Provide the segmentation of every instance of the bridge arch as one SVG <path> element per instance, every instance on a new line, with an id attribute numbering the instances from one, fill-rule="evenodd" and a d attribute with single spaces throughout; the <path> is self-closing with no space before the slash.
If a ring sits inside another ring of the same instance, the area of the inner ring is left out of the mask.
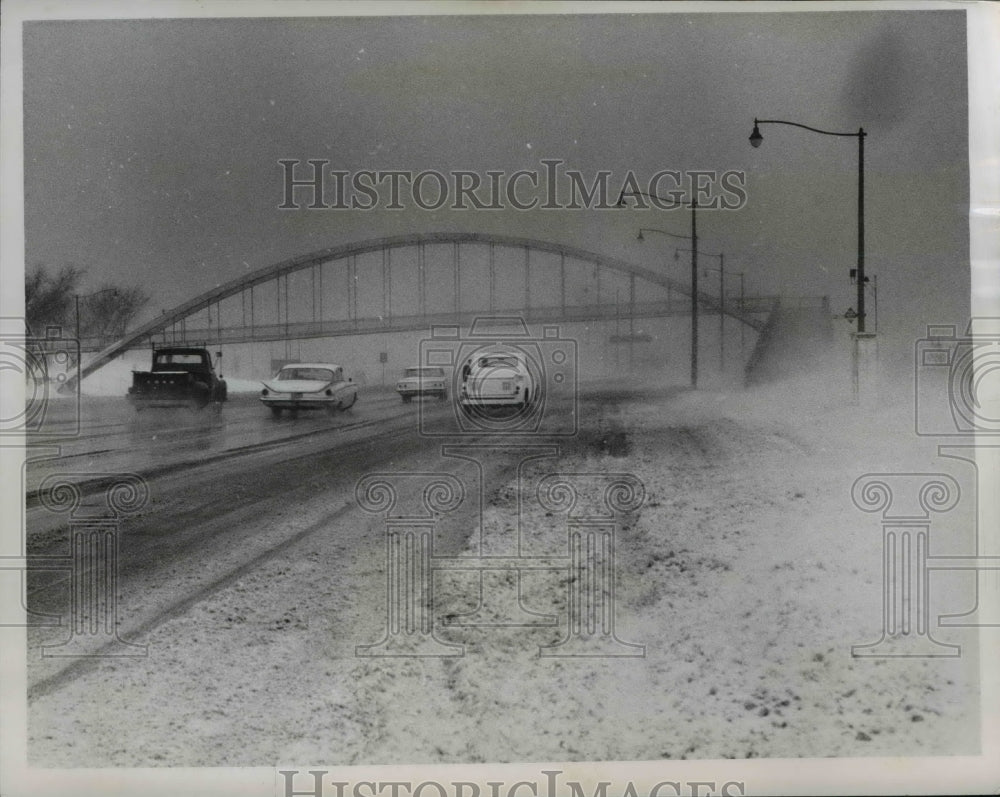
<path id="1" fill-rule="evenodd" d="M 494 249 L 500 247 L 523 250 L 526 275 L 533 251 L 559 257 L 563 299 L 561 308 L 546 308 L 545 312 L 567 320 L 590 318 L 565 304 L 565 265 L 568 260 L 593 266 L 599 278 L 601 270 L 624 276 L 629 284 L 628 316 L 659 314 L 651 308 L 641 309 L 636 302 L 636 280 L 667 289 L 668 298 L 673 292 L 690 303 L 690 285 L 655 270 L 577 247 L 538 239 L 480 232 L 431 232 L 375 238 L 328 247 L 262 267 L 195 296 L 135 329 L 102 350 L 81 369 L 83 378 L 99 369 L 120 354 L 162 334 L 197 313 L 208 309 L 211 328 L 211 308 L 228 298 L 249 292 L 253 317 L 253 289 L 275 280 L 280 303 L 281 279 L 285 278 L 287 302 L 287 277 L 291 274 L 345 260 L 353 267 L 358 257 L 376 252 L 383 252 L 382 277 L 384 293 L 386 284 L 386 268 L 393 250 L 416 246 L 419 272 L 418 303 L 426 311 L 426 279 L 423 262 L 425 248 L 434 245 L 452 245 L 456 307 L 449 312 L 432 314 L 424 311 L 403 322 L 382 316 L 363 319 L 357 317 L 312 325 L 290 324 L 286 307 L 285 324 L 280 323 L 259 331 L 252 325 L 242 340 L 270 340 L 345 334 L 360 334 L 426 327 L 431 323 L 453 323 L 464 319 L 460 303 L 460 247 L 464 244 L 486 244 L 489 248 L 489 307 L 476 308 L 475 316 L 502 310 L 493 306 L 495 292 Z M 756 330 L 764 325 L 758 316 L 729 305 L 720 309 L 719 297 L 699 291 L 698 304 L 716 312 L 723 308 L 725 313 Z M 223 343 L 221 322 L 215 339 Z M 525 297 L 530 301 L 526 276 Z M 534 315 L 545 315 L 538 307 Z M 508 315 L 511 308 L 501 308 Z"/>

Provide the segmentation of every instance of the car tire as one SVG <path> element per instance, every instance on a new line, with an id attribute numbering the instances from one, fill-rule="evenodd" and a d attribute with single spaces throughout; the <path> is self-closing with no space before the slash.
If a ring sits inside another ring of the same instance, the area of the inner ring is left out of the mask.
<path id="1" fill-rule="evenodd" d="M 273 418 L 278 418 L 282 415 L 282 410 L 280 407 L 276 407 L 272 406 L 270 409 Z"/>
<path id="2" fill-rule="evenodd" d="M 442 391 L 438 396 L 440 401 L 445 401 L 448 399 L 448 395 L 447 391 Z"/>
<path id="3" fill-rule="evenodd" d="M 407 395 L 403 395 L 402 398 L 402 402 L 405 403 L 411 403 L 412 399 L 412 396 Z"/>

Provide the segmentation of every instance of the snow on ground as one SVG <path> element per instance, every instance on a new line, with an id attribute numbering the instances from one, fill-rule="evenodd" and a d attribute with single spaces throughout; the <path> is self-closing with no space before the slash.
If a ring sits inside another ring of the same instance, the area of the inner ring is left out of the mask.
<path id="1" fill-rule="evenodd" d="M 639 401 L 621 406 L 610 427 L 627 430 L 628 457 L 584 453 L 559 461 L 560 471 L 631 471 L 647 485 L 647 505 L 626 521 L 618 540 L 618 634 L 621 640 L 646 645 L 645 658 L 538 659 L 537 646 L 554 643 L 562 630 L 449 630 L 441 636 L 470 646 L 464 657 L 452 660 L 359 663 L 355 669 L 357 708 L 382 706 L 386 720 L 364 727 L 371 708 L 355 715 L 369 744 L 353 763 L 411 761 L 464 762 L 960 754 L 978 751 L 977 691 L 973 680 L 974 654 L 961 659 L 853 659 L 849 646 L 879 639 L 881 603 L 880 527 L 850 504 L 849 489 L 867 458 L 840 434 L 852 424 L 851 413 L 818 406 L 798 419 L 810 421 L 798 429 L 767 407 L 755 418 L 748 408 L 761 396 L 689 394 L 668 409 Z M 565 579 L 525 579 L 524 604 L 538 611 L 565 606 Z M 512 484 L 494 493 L 485 525 L 508 529 L 516 506 Z M 565 545 L 565 527 L 536 517 L 529 524 L 542 548 Z M 871 461 L 878 460 L 885 433 L 864 440 Z M 789 395 L 788 384 L 772 395 Z"/>
<path id="2" fill-rule="evenodd" d="M 978 694 L 973 637 L 952 631 L 948 640 L 965 644 L 965 656 L 949 659 L 854 659 L 850 645 L 878 640 L 881 626 L 881 532 L 877 516 L 863 514 L 850 503 L 850 484 L 866 470 L 937 470 L 932 452 L 916 444 L 904 395 L 882 409 L 863 411 L 804 377 L 750 391 L 682 393 L 666 400 L 652 392 L 605 406 L 598 428 L 564 449 L 559 472 L 631 472 L 646 486 L 645 504 L 622 519 L 617 538 L 617 636 L 646 648 L 643 658 L 538 658 L 539 647 L 560 641 L 566 627 L 439 627 L 440 639 L 466 645 L 465 656 L 449 658 L 356 658 L 354 644 L 377 641 L 385 610 L 369 603 L 385 592 L 379 520 L 370 520 L 368 550 L 342 551 L 336 534 L 325 535 L 268 567 L 251 573 L 153 631 L 155 672 L 133 672 L 115 662 L 102 663 L 101 682 L 116 685 L 109 695 L 81 689 L 76 718 L 87 717 L 87 695 L 100 721 L 63 718 L 75 727 L 44 732 L 56 711 L 35 714 L 32 756 L 48 765 L 267 765 L 279 760 L 363 764 L 976 754 L 978 750 Z M 543 460 L 526 466 L 521 488 L 533 550 L 566 550 L 565 521 L 531 505 L 538 480 L 553 468 Z M 523 575 L 523 606 L 565 618 L 568 579 L 564 570 Z M 510 538 L 519 483 L 491 486 L 483 519 L 487 552 Z M 474 608 L 469 573 L 441 573 L 435 583 L 435 615 L 458 615 Z M 338 556 L 357 588 L 335 593 L 327 567 Z M 514 573 L 487 582 L 494 595 L 515 595 Z"/>

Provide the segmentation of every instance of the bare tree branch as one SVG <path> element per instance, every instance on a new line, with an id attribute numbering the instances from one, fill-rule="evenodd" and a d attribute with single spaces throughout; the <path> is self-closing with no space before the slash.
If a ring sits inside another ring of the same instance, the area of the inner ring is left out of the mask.
<path id="1" fill-rule="evenodd" d="M 76 310 L 79 306 L 79 329 L 81 338 L 94 337 L 114 338 L 123 336 L 128 326 L 150 299 L 139 287 L 121 287 L 106 283 L 97 290 L 85 295 L 80 295 L 80 285 L 86 270 L 69 264 L 55 274 L 50 273 L 44 265 L 38 265 L 25 275 L 26 323 L 31 334 L 42 335 L 48 326 L 62 326 L 67 334 L 75 334 L 77 326 Z"/>

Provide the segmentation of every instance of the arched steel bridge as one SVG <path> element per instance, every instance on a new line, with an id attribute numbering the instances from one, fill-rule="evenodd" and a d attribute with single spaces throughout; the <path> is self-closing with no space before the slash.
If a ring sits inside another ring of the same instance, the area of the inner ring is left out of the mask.
<path id="1" fill-rule="evenodd" d="M 97 353 L 80 371 L 85 378 L 122 353 L 143 343 L 198 342 L 216 344 L 297 339 L 426 329 L 436 323 L 465 323 L 482 314 L 519 315 L 530 323 L 550 320 L 573 321 L 626 319 L 690 313 L 691 285 L 648 268 L 572 246 L 529 238 L 474 232 L 438 232 L 383 237 L 326 248 L 263 267 L 194 297 L 141 326 Z M 393 251 L 409 247 L 416 248 L 416 312 L 392 313 Z M 462 246 L 473 244 L 488 246 L 488 278 L 477 284 L 483 307 L 462 308 L 463 279 Z M 364 316 L 359 313 L 358 257 L 381 252 L 381 309 Z M 510 293 L 510 283 L 498 284 L 496 256 L 499 249 L 521 250 L 523 289 L 516 307 L 497 306 L 500 293 Z M 532 253 L 558 257 L 558 264 L 540 265 L 554 270 L 559 282 L 559 298 L 555 304 L 532 304 Z M 725 314 L 759 331 L 766 323 L 759 316 L 771 310 L 770 304 L 739 307 L 732 301 L 721 307 L 719 297 L 699 290 L 698 303 L 710 312 Z M 429 287 L 427 257 L 428 247 L 450 247 L 451 296 L 447 308 L 430 309 L 432 295 L 440 303 L 441 276 Z M 345 316 L 327 318 L 323 308 L 323 277 L 329 265 L 342 262 L 345 269 Z M 567 302 L 567 261 L 590 266 L 596 283 L 595 302 Z M 310 319 L 290 320 L 288 276 L 311 269 Z M 258 322 L 255 289 L 274 281 L 275 323 Z M 627 282 L 617 291 L 614 302 L 601 301 L 601 271 Z M 637 280 L 665 289 L 665 299 L 637 301 Z M 222 302 L 238 295 L 240 322 L 223 323 Z M 206 310 L 207 322 L 201 329 L 188 328 L 187 319 Z M 619 295 L 627 290 L 626 302 Z M 215 307 L 215 327 L 211 322 Z"/>

